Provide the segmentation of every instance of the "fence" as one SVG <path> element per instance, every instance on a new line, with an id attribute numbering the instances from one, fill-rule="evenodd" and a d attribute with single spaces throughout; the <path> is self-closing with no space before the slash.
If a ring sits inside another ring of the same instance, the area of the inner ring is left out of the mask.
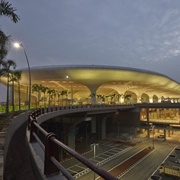
<path id="1" fill-rule="evenodd" d="M 73 109 L 78 108 L 89 108 L 104 107 L 106 106 L 99 105 L 88 105 L 84 106 L 72 106 L 44 108 L 35 110 L 30 113 L 29 116 L 28 128 L 30 132 L 30 143 L 37 142 L 38 142 L 40 146 L 43 150 L 45 154 L 44 167 L 44 174 L 47 176 L 54 174 L 59 174 L 60 172 L 69 180 L 75 179 L 74 178 L 59 162 L 59 150 L 64 150 L 72 156 L 78 160 L 93 171 L 93 172 L 97 174 L 106 180 L 117 180 L 117 178 L 113 176 L 90 161 L 80 154 L 69 147 L 58 140 L 55 134 L 46 132 L 37 122 L 38 118 L 39 117 L 44 114 L 49 112 Z M 107 108 L 111 108 L 114 106 L 110 105 L 112 106 L 107 106 Z"/>

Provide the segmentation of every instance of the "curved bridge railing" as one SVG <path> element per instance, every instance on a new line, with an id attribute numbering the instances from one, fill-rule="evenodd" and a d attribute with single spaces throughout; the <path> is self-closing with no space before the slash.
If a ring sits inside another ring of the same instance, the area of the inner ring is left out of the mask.
<path id="1" fill-rule="evenodd" d="M 74 109 L 95 108 L 103 108 L 105 107 L 110 108 L 114 107 L 115 108 L 127 106 L 131 106 L 129 105 L 125 105 L 121 106 L 117 105 L 88 105 L 84 106 L 68 106 L 56 107 L 37 109 L 33 111 L 29 114 L 28 125 L 28 129 L 30 132 L 30 136 L 29 140 L 31 144 L 32 143 L 37 142 L 40 146 L 42 149 L 44 153 L 44 174 L 45 176 L 56 175 L 60 173 L 64 175 L 68 180 L 71 180 L 76 179 L 60 164 L 59 151 L 65 151 L 80 162 L 82 163 L 104 179 L 109 180 L 117 180 L 117 178 L 113 176 L 93 163 L 77 152 L 66 145 L 59 141 L 55 134 L 46 132 L 38 123 L 38 118 L 44 114 L 51 112 L 57 111 Z"/>

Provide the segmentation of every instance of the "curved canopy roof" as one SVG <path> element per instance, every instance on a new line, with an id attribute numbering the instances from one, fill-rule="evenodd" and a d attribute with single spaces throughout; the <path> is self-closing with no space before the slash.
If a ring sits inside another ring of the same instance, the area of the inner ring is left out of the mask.
<path id="1" fill-rule="evenodd" d="M 55 66 L 33 67 L 31 68 L 31 72 L 32 84 L 41 84 L 50 87 L 61 88 L 65 88 L 65 83 L 69 82 L 73 84 L 74 91 L 78 86 L 84 85 L 89 88 L 93 86 L 97 87 L 101 86 L 107 89 L 113 89 L 119 91 L 123 90 L 136 91 L 144 89 L 144 91 L 154 92 L 159 91 L 176 94 L 179 95 L 180 89 L 180 84 L 168 77 L 162 74 L 150 71 L 139 69 L 123 67 L 108 66 L 94 65 L 69 65 L 64 66 Z M 28 84 L 28 69 L 22 69 L 22 77 L 21 84 Z M 69 79 L 65 78 L 69 75 Z"/>

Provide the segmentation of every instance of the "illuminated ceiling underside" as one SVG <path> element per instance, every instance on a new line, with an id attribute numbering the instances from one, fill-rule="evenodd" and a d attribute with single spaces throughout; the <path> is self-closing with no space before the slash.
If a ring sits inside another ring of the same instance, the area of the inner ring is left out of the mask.
<path id="1" fill-rule="evenodd" d="M 41 84 L 45 86 L 59 90 L 63 90 L 69 88 L 73 85 L 73 91 L 80 95 L 81 93 L 85 93 L 86 95 L 90 93 L 87 87 L 99 87 L 98 92 L 102 94 L 109 94 L 114 92 L 123 93 L 127 91 L 131 91 L 136 93 L 140 93 L 144 92 L 152 94 L 158 93 L 161 94 L 172 94 L 178 96 L 180 91 L 180 84 L 176 82 L 168 77 L 161 74 L 155 72 L 137 69 L 129 68 L 102 66 L 90 65 L 92 66 L 53 66 L 37 67 L 31 68 L 32 84 Z M 21 85 L 28 85 L 28 73 L 27 69 L 24 69 L 22 74 Z M 67 74 L 71 78 L 66 79 Z"/>

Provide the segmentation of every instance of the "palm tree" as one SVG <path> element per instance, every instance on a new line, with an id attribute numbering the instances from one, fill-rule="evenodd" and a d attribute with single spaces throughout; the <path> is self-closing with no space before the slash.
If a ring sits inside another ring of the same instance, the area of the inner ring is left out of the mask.
<path id="1" fill-rule="evenodd" d="M 58 106 L 60 106 L 60 98 L 62 91 L 57 91 L 58 99 Z"/>
<path id="2" fill-rule="evenodd" d="M 96 94 L 97 100 L 98 102 L 101 98 L 101 95 L 100 94 Z"/>
<path id="3" fill-rule="evenodd" d="M 63 90 L 62 92 L 61 90 L 62 100 L 63 103 L 63 97 L 65 94 L 66 98 L 66 106 L 67 104 L 67 97 L 69 93 L 67 90 Z"/>
<path id="4" fill-rule="evenodd" d="M 64 94 L 66 97 L 66 104 L 67 106 L 68 98 L 68 94 L 69 94 L 71 93 L 67 90 L 64 90 Z"/>
<path id="5" fill-rule="evenodd" d="M 116 95 L 115 93 L 113 94 L 111 94 L 111 103 L 113 101 Z"/>
<path id="6" fill-rule="evenodd" d="M 51 94 L 51 98 L 54 102 L 54 106 L 55 105 L 56 97 L 56 93 L 55 89 L 52 89 Z"/>
<path id="7" fill-rule="evenodd" d="M 6 36 L 3 31 L 0 30 L 0 77 L 3 76 L 4 72 L 5 73 L 3 69 L 2 71 L 2 64 L 5 63 L 5 58 L 8 52 L 8 46 L 9 48 L 8 44 L 9 46 L 10 36 Z"/>
<path id="8" fill-rule="evenodd" d="M 12 103 L 11 101 L 12 105 L 12 110 L 14 113 L 14 74 L 12 70 L 9 74 L 9 82 L 12 82 L 12 87 L 11 85 L 12 91 L 11 90 L 12 93 L 11 97 Z"/>
<path id="9" fill-rule="evenodd" d="M 14 82 L 17 82 L 18 84 L 18 101 L 19 111 L 20 109 L 20 82 L 22 71 L 12 71 L 11 74 L 10 79 L 10 83 L 12 80 L 12 100 L 13 112 L 14 110 Z"/>
<path id="10" fill-rule="evenodd" d="M 22 74 L 22 71 L 16 71 L 14 72 L 15 80 L 18 84 L 18 102 L 19 110 L 21 110 L 21 103 L 20 90 L 20 82 Z"/>
<path id="11" fill-rule="evenodd" d="M 92 93 L 88 96 L 91 98 L 91 104 L 94 104 L 96 100 L 96 93 Z"/>
<path id="12" fill-rule="evenodd" d="M 101 95 L 101 103 L 104 103 L 105 101 L 105 95 Z"/>
<path id="13" fill-rule="evenodd" d="M 124 100 L 127 101 L 128 104 L 131 98 L 131 95 L 129 94 L 125 95 L 124 96 Z"/>
<path id="14" fill-rule="evenodd" d="M 65 95 L 65 91 L 63 89 L 61 92 L 60 90 L 60 94 L 62 97 L 62 107 L 63 105 L 63 96 Z"/>
<path id="15" fill-rule="evenodd" d="M 42 84 L 39 85 L 38 100 L 38 105 L 40 102 L 41 100 L 42 102 L 41 93 L 43 88 L 44 88 Z"/>
<path id="16" fill-rule="evenodd" d="M 122 94 L 118 94 L 120 93 L 116 94 L 116 98 L 115 96 L 117 102 L 119 103 L 120 97 L 121 99 Z"/>
<path id="17" fill-rule="evenodd" d="M 19 21 L 20 20 L 19 16 L 15 13 L 16 9 L 12 7 L 12 5 L 8 2 L 4 0 L 1 0 L 0 3 L 0 16 L 5 16 L 10 17 L 13 22 L 15 23 Z M 6 57 L 6 56 L 8 52 L 8 46 L 9 48 L 8 44 L 10 40 L 10 36 L 6 36 L 3 31 L 0 30 L 0 77 L 2 76 L 1 67 L 5 57 Z"/>
<path id="18" fill-rule="evenodd" d="M 37 94 L 37 101 L 36 99 L 37 103 L 36 101 L 36 107 L 37 107 L 39 100 L 39 92 L 40 86 L 37 84 L 33 84 L 32 86 L 32 90 L 33 94 L 35 91 Z"/>
<path id="19" fill-rule="evenodd" d="M 13 22 L 16 23 L 20 20 L 19 16 L 15 13 L 16 9 L 12 7 L 12 3 L 11 5 L 10 3 L 5 1 L 6 0 L 1 0 L 0 5 L 0 14 L 1 16 L 5 16 L 10 17 Z"/>
<path id="20" fill-rule="evenodd" d="M 43 99 L 43 103 L 45 108 L 45 94 L 48 88 L 44 86 L 41 87 L 41 92 L 44 94 Z"/>
<path id="21" fill-rule="evenodd" d="M 51 98 L 51 94 L 52 94 L 54 90 L 49 88 L 48 87 L 47 92 L 49 95 L 49 106 L 50 104 Z"/>
<path id="22" fill-rule="evenodd" d="M 3 76 L 7 77 L 7 97 L 6 97 L 7 99 L 6 102 L 7 100 L 6 105 L 6 112 L 8 115 L 9 111 L 9 81 L 11 70 L 11 68 L 15 69 L 16 67 L 16 63 L 12 60 L 6 60 L 8 61 L 3 61 L 2 66 L 2 70 L 1 68 L 2 72 L 1 70 Z"/>
<path id="23" fill-rule="evenodd" d="M 8 47 L 10 39 L 10 36 L 6 36 L 3 31 L 0 30 L 0 68 L 2 64 L 4 59 L 6 56 L 8 52 Z"/>

